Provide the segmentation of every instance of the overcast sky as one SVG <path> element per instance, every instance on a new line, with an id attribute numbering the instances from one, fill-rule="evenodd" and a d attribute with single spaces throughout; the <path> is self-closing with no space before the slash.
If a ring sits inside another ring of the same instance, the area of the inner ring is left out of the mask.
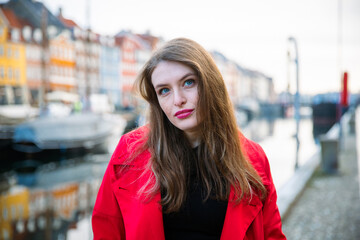
<path id="1" fill-rule="evenodd" d="M 360 0 L 250 0 L 246 1 L 240 0 L 134 0 L 42 0 L 53 13 L 57 14 L 58 8 L 62 7 L 64 17 L 72 19 L 82 27 L 90 26 L 96 32 L 107 35 L 113 35 L 124 29 L 129 29 L 137 33 L 142 33 L 148 30 L 154 35 L 163 37 L 166 41 L 176 37 L 187 37 L 193 39 L 203 45 L 207 50 L 216 50 L 245 67 L 259 71 L 273 78 L 277 92 L 284 91 L 288 83 L 289 76 L 291 91 L 295 90 L 296 83 L 294 63 L 288 69 L 287 60 L 287 54 L 288 48 L 293 53 L 292 47 L 287 38 L 292 35 L 297 41 L 299 52 L 299 68 L 300 92 L 305 93 L 322 93 L 330 91 L 339 91 L 341 87 L 340 78 L 342 69 L 348 71 L 350 90 L 355 93 L 360 93 Z M 340 2 L 342 7 L 341 45 L 338 44 L 338 31 L 339 27 L 338 8 Z M 89 10 L 87 18 L 87 5 Z"/>

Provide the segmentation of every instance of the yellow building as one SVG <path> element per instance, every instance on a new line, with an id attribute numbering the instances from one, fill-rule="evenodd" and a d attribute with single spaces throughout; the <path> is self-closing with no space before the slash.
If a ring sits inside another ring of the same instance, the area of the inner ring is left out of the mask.
<path id="1" fill-rule="evenodd" d="M 14 104 L 27 103 L 26 86 L 26 61 L 25 46 L 21 41 L 21 30 L 23 25 L 15 15 L 11 9 L 0 9 L 0 105 L 7 104 Z"/>
<path id="2" fill-rule="evenodd" d="M 29 198 L 30 194 L 28 189 L 20 186 L 12 187 L 9 192 L 0 195 L 0 240 L 13 239 L 13 231 L 21 233 L 26 231 L 26 226 L 25 222 L 28 218 L 29 214 Z M 15 230 L 11 225 L 15 223 Z"/>

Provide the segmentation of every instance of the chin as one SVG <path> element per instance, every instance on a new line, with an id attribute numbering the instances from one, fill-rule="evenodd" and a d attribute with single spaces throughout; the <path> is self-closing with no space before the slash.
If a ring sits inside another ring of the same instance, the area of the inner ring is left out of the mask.
<path id="1" fill-rule="evenodd" d="M 186 132 L 195 132 L 198 126 L 198 124 L 192 124 L 194 125 L 179 126 L 178 128 L 183 131 Z"/>

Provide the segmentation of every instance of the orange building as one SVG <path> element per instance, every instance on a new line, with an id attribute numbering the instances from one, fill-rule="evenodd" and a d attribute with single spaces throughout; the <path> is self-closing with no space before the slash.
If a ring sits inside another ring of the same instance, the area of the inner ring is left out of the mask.
<path id="1" fill-rule="evenodd" d="M 77 87 L 75 79 L 75 49 L 73 41 L 71 39 L 70 31 L 64 29 L 60 34 L 51 39 L 49 43 L 49 53 L 50 57 L 49 68 L 49 80 L 50 90 L 54 91 L 59 90 L 71 92 L 75 92 Z"/>
<path id="2" fill-rule="evenodd" d="M 78 202 L 79 184 L 77 183 L 72 183 L 68 184 L 65 184 L 55 188 L 51 190 L 51 196 L 54 209 L 55 218 L 58 217 L 65 219 L 72 220 L 75 216 L 76 211 L 78 208 Z"/>

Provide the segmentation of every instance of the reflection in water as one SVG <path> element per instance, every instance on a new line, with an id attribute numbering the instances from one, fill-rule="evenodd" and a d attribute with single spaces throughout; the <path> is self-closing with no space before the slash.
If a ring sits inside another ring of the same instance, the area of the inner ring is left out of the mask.
<path id="1" fill-rule="evenodd" d="M 0 213 L 4 214 L 0 226 L 2 236 L 7 236 L 11 239 L 91 239 L 92 237 L 90 217 L 102 178 L 113 151 L 119 139 L 118 136 L 113 138 L 109 146 L 109 153 L 99 154 L 88 154 L 82 157 L 64 160 L 60 162 L 46 164 L 39 167 L 35 173 L 25 171 L 15 175 L 7 174 L 5 178 L 19 180 L 26 175 L 32 177 L 32 184 L 28 187 L 15 185 L 5 194 L 1 195 Z M 244 135 L 260 144 L 268 156 L 275 185 L 278 189 L 286 180 L 290 178 L 294 171 L 296 145 L 295 140 L 295 121 L 291 119 L 255 119 L 242 128 Z M 312 124 L 311 119 L 303 119 L 300 123 L 300 166 L 316 152 L 316 146 L 312 137 Z"/>
<path id="2" fill-rule="evenodd" d="M 269 160 L 272 173 L 275 185 L 278 189 L 292 176 L 295 170 L 296 152 L 296 122 L 292 119 L 279 119 L 267 121 L 266 119 L 260 119 L 251 123 L 245 128 L 243 130 L 245 136 L 259 143 L 264 150 Z M 299 166 L 301 166 L 315 154 L 318 150 L 318 148 L 313 137 L 312 130 L 313 126 L 311 118 L 306 118 L 300 120 L 299 133 L 300 146 L 299 151 Z"/>
<path id="3" fill-rule="evenodd" d="M 273 136 L 274 132 L 275 121 L 279 121 L 281 120 L 276 120 L 273 118 L 261 118 L 259 119 L 255 119 L 249 122 L 245 127 L 241 128 L 242 131 L 246 137 L 256 142 L 258 142 L 268 137 Z"/>

